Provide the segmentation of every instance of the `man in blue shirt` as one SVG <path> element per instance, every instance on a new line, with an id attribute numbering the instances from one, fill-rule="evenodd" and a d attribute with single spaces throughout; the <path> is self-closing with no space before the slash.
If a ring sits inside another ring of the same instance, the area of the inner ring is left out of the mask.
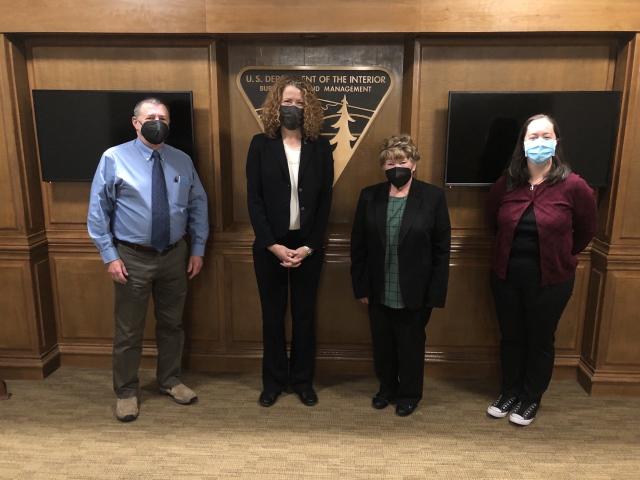
<path id="1" fill-rule="evenodd" d="M 169 131 L 169 110 L 159 99 L 147 98 L 135 105 L 132 122 L 138 137 L 134 140 L 108 149 L 102 156 L 92 183 L 87 223 L 89 234 L 97 247 L 115 286 L 115 328 L 113 352 L 113 380 L 116 397 L 116 417 L 122 421 L 135 421 L 139 412 L 139 386 L 138 371 L 141 355 L 144 326 L 149 297 L 153 295 L 156 323 L 156 340 L 158 349 L 157 376 L 160 391 L 171 396 L 179 404 L 190 404 L 197 400 L 197 395 L 180 381 L 184 337 L 182 318 L 188 279 L 195 277 L 201 271 L 208 232 L 207 197 L 189 155 L 164 143 Z M 189 233 L 190 247 L 183 238 Z"/>

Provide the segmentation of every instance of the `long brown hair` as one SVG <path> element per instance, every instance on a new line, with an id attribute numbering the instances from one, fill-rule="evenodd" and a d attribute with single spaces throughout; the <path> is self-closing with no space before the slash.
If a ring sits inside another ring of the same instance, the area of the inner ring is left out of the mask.
<path id="1" fill-rule="evenodd" d="M 304 103 L 304 116 L 302 130 L 303 138 L 314 140 L 318 138 L 323 122 L 323 110 L 311 83 L 304 79 L 287 76 L 281 76 L 275 83 L 264 101 L 260 115 L 266 135 L 271 138 L 277 137 L 280 133 L 280 126 L 279 110 L 282 100 L 283 92 L 286 87 L 290 85 L 295 87 L 301 90 Z"/>
<path id="2" fill-rule="evenodd" d="M 508 189 L 512 189 L 529 182 L 530 175 L 524 150 L 524 140 L 529 125 L 534 121 L 545 117 L 552 125 L 556 136 L 557 142 L 555 154 L 552 158 L 552 165 L 550 170 L 546 177 L 546 182 L 550 184 L 566 179 L 571 172 L 570 166 L 565 162 L 562 148 L 561 137 L 559 127 L 555 119 L 547 114 L 537 114 L 528 118 L 522 127 L 509 165 L 506 170 L 507 185 Z"/>

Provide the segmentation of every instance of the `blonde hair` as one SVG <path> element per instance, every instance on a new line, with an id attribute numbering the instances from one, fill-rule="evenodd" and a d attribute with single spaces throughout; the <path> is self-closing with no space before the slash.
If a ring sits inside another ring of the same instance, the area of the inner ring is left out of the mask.
<path id="1" fill-rule="evenodd" d="M 281 76 L 275 83 L 264 101 L 260 115 L 264 128 L 265 133 L 269 138 L 274 138 L 278 135 L 281 126 L 280 121 L 279 109 L 282 101 L 283 92 L 286 87 L 290 85 L 295 87 L 301 90 L 304 103 L 304 116 L 302 130 L 303 138 L 314 140 L 318 138 L 323 122 L 323 110 L 311 83 L 301 78 L 295 78 L 288 76 Z"/>
<path id="2" fill-rule="evenodd" d="M 387 161 L 391 159 L 399 159 L 406 158 L 414 162 L 419 161 L 421 157 L 415 144 L 410 136 L 406 134 L 401 134 L 388 137 L 383 141 L 380 149 L 379 158 L 380 164 L 382 165 Z"/>

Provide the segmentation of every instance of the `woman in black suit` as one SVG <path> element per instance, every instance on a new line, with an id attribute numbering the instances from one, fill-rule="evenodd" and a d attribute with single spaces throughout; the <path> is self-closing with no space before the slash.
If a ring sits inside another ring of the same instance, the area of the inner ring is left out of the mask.
<path id="1" fill-rule="evenodd" d="M 263 320 L 263 390 L 259 398 L 260 406 L 271 407 L 282 391 L 290 388 L 297 393 L 304 405 L 313 406 L 319 401 L 313 387 L 315 352 L 314 320 L 318 283 L 324 255 L 324 239 L 331 203 L 333 180 L 333 159 L 328 141 L 319 135 L 323 120 L 322 109 L 311 84 L 304 80 L 284 76 L 279 78 L 267 97 L 261 111 L 264 132 L 254 136 L 250 145 L 246 165 L 248 206 L 250 218 L 256 236 L 253 248 L 254 265 L 260 296 Z M 289 289 L 291 293 L 292 339 L 290 356 L 288 359 L 284 323 Z"/>
<path id="2" fill-rule="evenodd" d="M 373 345 L 375 371 L 380 383 L 379 390 L 372 399 L 372 407 L 381 409 L 395 402 L 397 416 L 408 416 L 414 411 L 422 397 L 425 347 L 425 328 L 433 307 L 444 307 L 447 289 L 450 245 L 450 222 L 444 193 L 442 189 L 414 178 L 416 162 L 421 158 L 411 138 L 406 135 L 389 137 L 384 141 L 379 158 L 388 181 L 362 189 L 358 203 L 351 238 L 351 271 L 354 294 L 359 301 L 368 305 Z"/>

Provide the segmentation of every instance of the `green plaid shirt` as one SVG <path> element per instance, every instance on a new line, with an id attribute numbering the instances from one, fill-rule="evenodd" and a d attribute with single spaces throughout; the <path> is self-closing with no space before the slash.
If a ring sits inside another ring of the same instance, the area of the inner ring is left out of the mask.
<path id="1" fill-rule="evenodd" d="M 401 295 L 399 281 L 398 248 L 398 244 L 399 232 L 406 204 L 406 197 L 389 197 L 387 212 L 386 229 L 385 273 L 385 287 L 383 300 L 383 304 L 388 307 L 397 309 L 404 308 L 404 304 Z"/>

